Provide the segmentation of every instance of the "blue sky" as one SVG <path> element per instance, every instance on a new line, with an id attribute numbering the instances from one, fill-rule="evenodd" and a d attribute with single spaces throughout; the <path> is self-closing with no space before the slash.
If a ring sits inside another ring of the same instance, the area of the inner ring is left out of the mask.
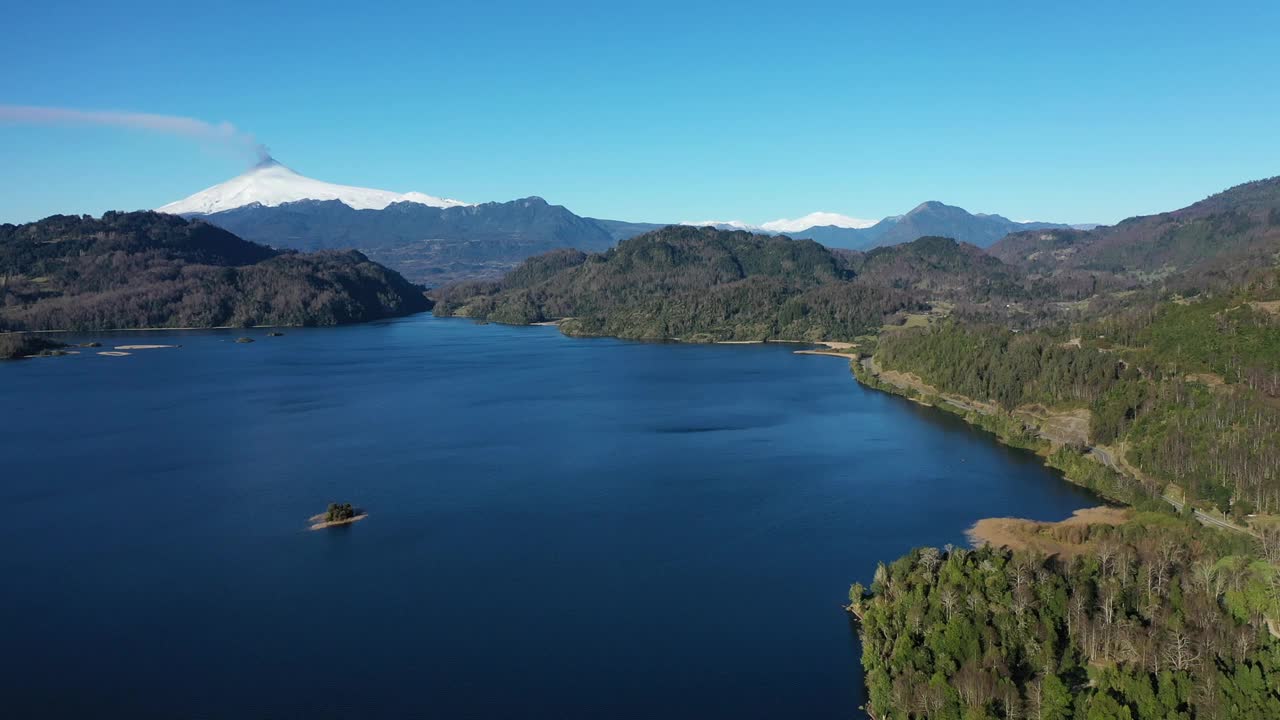
<path id="1" fill-rule="evenodd" d="M 356 3 L 11 3 L 4 12 L 5 42 L 0 44 L 0 104 L 156 113 L 232 123 L 270 147 L 277 158 L 300 172 L 327 181 L 483 201 L 540 195 L 584 215 L 634 220 L 740 219 L 755 223 L 824 209 L 870 219 L 900 213 L 929 198 L 1018 219 L 1113 222 L 1129 215 L 1173 209 L 1239 182 L 1280 174 L 1279 2 L 1042 3 L 812 3 L 412 3 L 396 9 Z M 155 207 L 236 175 L 249 165 L 244 155 L 188 138 L 118 128 L 0 123 L 0 222 L 23 222 L 55 213 Z"/>

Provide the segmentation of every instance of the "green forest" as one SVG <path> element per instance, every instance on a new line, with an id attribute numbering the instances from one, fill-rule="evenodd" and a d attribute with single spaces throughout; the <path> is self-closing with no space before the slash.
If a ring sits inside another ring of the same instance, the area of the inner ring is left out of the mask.
<path id="1" fill-rule="evenodd" d="M 1089 551 L 1070 560 L 984 546 L 975 550 L 924 548 L 877 569 L 869 593 L 856 584 L 850 592 L 851 610 L 861 618 L 864 666 L 871 706 L 880 720 L 916 718 L 968 720 L 1011 718 L 1046 720 L 1151 720 L 1203 718 L 1254 720 L 1280 717 L 1280 644 L 1268 635 L 1263 616 L 1275 612 L 1276 568 L 1224 537 L 1211 537 L 1189 520 L 1141 513 L 1136 521 L 1118 527 L 1087 526 Z"/>
<path id="2" fill-rule="evenodd" d="M 1280 354 L 1280 317 L 1274 310 L 1279 292 L 1273 283 L 1261 283 L 1229 295 L 1156 303 L 1102 319 L 1020 333 L 1000 326 L 951 323 L 887 333 L 879 338 L 875 358 L 882 366 L 914 374 L 943 392 L 994 402 L 1007 412 L 1034 403 L 1057 409 L 1084 408 L 1090 412 L 1089 443 L 1125 450 L 1124 459 L 1153 481 L 1153 492 L 1173 483 L 1196 502 L 1241 517 L 1257 512 L 1280 513 Z"/>

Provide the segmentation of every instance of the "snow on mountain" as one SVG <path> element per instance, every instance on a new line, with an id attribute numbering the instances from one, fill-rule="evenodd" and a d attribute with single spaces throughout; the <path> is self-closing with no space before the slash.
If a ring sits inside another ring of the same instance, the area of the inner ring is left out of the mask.
<path id="1" fill-rule="evenodd" d="M 874 225 L 878 221 L 856 218 L 836 213 L 817 211 L 796 219 L 780 219 L 764 223 L 760 227 L 764 230 L 775 232 L 788 233 L 803 231 L 813 227 L 865 228 Z"/>
<path id="2" fill-rule="evenodd" d="M 795 233 L 815 227 L 835 227 L 860 229 L 875 225 L 877 221 L 856 218 L 836 213 L 817 211 L 799 218 L 791 219 L 783 218 L 756 225 L 737 220 L 686 221 L 679 224 L 701 227 L 711 226 L 721 229 L 730 229 L 772 233 Z"/>
<path id="3" fill-rule="evenodd" d="M 244 174 L 178 201 L 156 208 L 160 212 L 175 214 L 209 214 L 257 203 L 269 207 L 302 200 L 337 200 L 354 209 L 382 209 L 396 202 L 411 202 L 434 207 L 464 206 L 469 204 L 456 200 L 436 197 L 417 192 L 402 193 L 328 183 L 303 176 L 268 157 Z"/>
<path id="4" fill-rule="evenodd" d="M 751 225 L 739 220 L 707 220 L 703 221 L 683 221 L 677 224 L 688 226 L 699 227 L 705 227 L 709 226 L 724 230 L 743 230 L 756 231 L 761 229 L 759 226 Z"/>

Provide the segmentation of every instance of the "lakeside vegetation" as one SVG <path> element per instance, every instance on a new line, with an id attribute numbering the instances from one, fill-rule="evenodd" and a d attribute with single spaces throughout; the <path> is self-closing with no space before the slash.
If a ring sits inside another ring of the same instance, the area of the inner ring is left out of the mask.
<path id="1" fill-rule="evenodd" d="M 1262 618 L 1275 610 L 1276 567 L 1251 556 L 1240 541 L 1168 516 L 1147 514 L 1122 526 L 1089 525 L 1077 530 L 1089 550 L 1071 560 L 985 546 L 974 550 L 922 548 L 888 565 L 879 565 L 869 594 L 856 584 L 850 591 L 851 609 L 862 619 L 863 663 L 871 706 L 880 720 L 916 718 L 968 720 L 1011 718 L 1107 720 L 1185 718 L 1228 718 L 1247 720 L 1280 717 L 1280 646 L 1268 634 Z"/>
<path id="2" fill-rule="evenodd" d="M 1072 552 L 1047 556 L 1023 549 L 919 549 L 877 572 L 872 588 L 853 587 L 850 607 L 863 618 L 864 659 L 871 705 L 878 718 L 1280 718 L 1280 493 L 1280 273 L 1273 265 L 1240 272 L 1232 286 L 1215 275 L 1214 290 L 1182 294 L 1199 268 L 1139 292 L 1097 297 L 1084 308 L 1032 330 L 987 322 L 950 321 L 880 334 L 875 349 L 875 368 L 893 373 L 894 384 L 859 366 L 859 380 L 963 415 L 1011 444 L 1035 449 L 1069 479 L 1143 511 L 1122 526 L 1086 525 L 1068 528 L 1078 536 Z M 1083 412 L 1090 422 L 1084 440 L 1054 443 L 1040 417 Z M 1218 523 L 1206 528 L 1191 518 L 1193 507 Z M 1237 257 L 1238 248 L 1225 244 L 1224 258 Z M 1212 267 L 1221 258 L 1201 257 L 1198 262 Z"/>
<path id="3" fill-rule="evenodd" d="M 107 213 L 100 218 L 85 216 L 55 216 L 24 225 L 0 225 L 0 331 L 122 329 L 127 328 L 280 325 L 330 325 L 371 320 L 428 310 L 431 305 L 418 288 L 357 252 L 326 251 L 307 255 L 280 251 L 245 241 L 207 223 L 151 212 Z"/>
<path id="4" fill-rule="evenodd" d="M 58 354 L 68 345 L 52 339 L 26 333 L 0 333 L 0 359 L 15 359 L 38 355 Z"/>
<path id="5" fill-rule="evenodd" d="M 1089 444 L 1112 447 L 1152 485 L 1149 490 L 1158 494 L 1173 483 L 1196 504 L 1240 517 L 1259 512 L 1280 513 L 1280 402 L 1280 316 L 1253 306 L 1269 307 L 1278 289 L 1268 281 L 1227 296 L 1157 304 L 1119 316 L 1031 333 L 1016 333 L 1006 328 L 952 323 L 886 334 L 879 339 L 875 358 L 881 365 L 914 374 L 942 391 L 997 404 L 1007 412 L 1032 403 L 1058 409 L 1081 408 L 1089 410 Z"/>

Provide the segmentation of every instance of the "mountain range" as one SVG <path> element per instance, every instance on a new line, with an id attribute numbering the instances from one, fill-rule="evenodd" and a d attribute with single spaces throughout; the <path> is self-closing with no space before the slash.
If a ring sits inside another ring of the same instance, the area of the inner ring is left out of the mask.
<path id="1" fill-rule="evenodd" d="M 496 279 L 527 258 L 555 248 L 572 248 L 592 252 L 603 250 L 621 241 L 674 223 L 633 222 L 583 217 L 539 197 L 475 204 L 415 192 L 403 193 L 333 184 L 304 176 L 269 158 L 238 177 L 157 209 L 161 212 L 201 218 L 254 242 L 304 251 L 353 248 L 405 274 L 411 280 L 434 287 L 461 279 Z M 815 212 L 801 218 L 772 221 L 757 227 L 735 222 L 679 223 L 685 225 L 710 225 L 811 239 L 833 248 L 861 250 L 911 241 L 923 236 L 945 236 L 983 248 L 1011 232 L 1039 229 L 1068 229 L 1073 226 L 1051 223 L 1019 223 L 997 215 L 976 214 L 938 202 L 925 202 L 904 215 L 889 217 L 875 223 L 830 212 Z"/>
<path id="2" fill-rule="evenodd" d="M 1090 225 L 1073 225 L 1043 222 L 1018 222 L 996 214 L 972 214 L 962 208 L 928 200 L 903 215 L 888 217 L 868 227 L 817 226 L 791 233 L 795 237 L 812 239 L 829 247 L 863 250 L 886 245 L 894 245 L 928 236 L 948 237 L 983 248 L 990 246 L 1011 232 L 1051 228 L 1065 229 L 1094 227 Z"/>

